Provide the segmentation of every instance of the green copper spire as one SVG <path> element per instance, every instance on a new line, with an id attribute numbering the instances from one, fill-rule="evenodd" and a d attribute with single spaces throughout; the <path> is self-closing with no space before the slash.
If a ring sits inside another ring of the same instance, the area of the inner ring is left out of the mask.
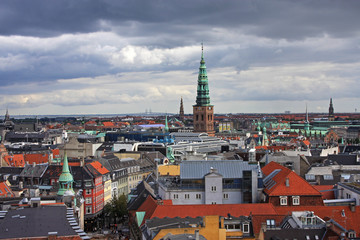
<path id="1" fill-rule="evenodd" d="M 69 190 L 74 193 L 75 193 L 73 189 L 73 177 L 71 173 L 70 173 L 67 156 L 65 152 L 65 154 L 63 164 L 63 168 L 62 173 L 59 178 L 59 189 L 57 195 L 63 196 L 66 191 Z"/>
<path id="2" fill-rule="evenodd" d="M 166 114 L 165 123 L 165 127 L 164 128 L 165 132 L 169 132 L 169 128 L 168 123 L 167 116 Z"/>
<path id="3" fill-rule="evenodd" d="M 307 103 L 306 105 L 306 117 L 305 122 L 304 129 L 306 132 L 307 134 L 310 129 L 310 125 L 308 116 Z"/>
<path id="4" fill-rule="evenodd" d="M 198 77 L 197 96 L 196 101 L 196 105 L 194 106 L 211 106 L 210 103 L 209 89 L 208 84 L 208 80 L 205 63 L 204 59 L 203 48 L 203 43 L 202 46 L 202 51 L 200 64 Z"/>

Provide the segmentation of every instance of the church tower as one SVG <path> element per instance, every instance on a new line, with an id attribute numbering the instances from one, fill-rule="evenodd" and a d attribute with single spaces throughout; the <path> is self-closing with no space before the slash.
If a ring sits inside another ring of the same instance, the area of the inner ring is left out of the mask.
<path id="1" fill-rule="evenodd" d="M 328 119 L 330 121 L 334 121 L 335 117 L 334 116 L 334 110 L 332 100 L 332 98 L 330 98 L 329 112 Z"/>
<path id="2" fill-rule="evenodd" d="M 74 194 L 76 194 L 75 193 L 73 189 L 73 182 L 74 182 L 72 174 L 71 174 L 69 169 L 67 156 L 65 152 L 65 154 L 63 162 L 63 167 L 62 172 L 59 178 L 59 189 L 57 195 L 60 196 L 64 196 L 64 193 L 69 190 L 70 191 Z"/>
<path id="3" fill-rule="evenodd" d="M 183 103 L 183 99 L 181 96 L 180 108 L 179 115 L 179 119 L 182 121 L 184 121 L 184 110 Z"/>
<path id="4" fill-rule="evenodd" d="M 202 45 L 202 52 L 200 64 L 198 77 L 197 94 L 196 103 L 193 107 L 193 118 L 194 132 L 205 132 L 209 134 L 209 136 L 215 136 L 214 125 L 214 106 L 210 104 L 210 98 L 209 93 L 208 80 L 205 63 L 204 58 L 203 49 Z"/>
<path id="5" fill-rule="evenodd" d="M 10 121 L 10 116 L 8 112 L 8 109 L 6 109 L 6 114 L 5 115 L 4 122 L 9 121 Z"/>

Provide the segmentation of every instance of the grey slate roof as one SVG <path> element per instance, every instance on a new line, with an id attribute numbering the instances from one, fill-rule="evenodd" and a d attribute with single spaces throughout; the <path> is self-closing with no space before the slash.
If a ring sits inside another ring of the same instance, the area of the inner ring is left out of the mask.
<path id="1" fill-rule="evenodd" d="M 48 166 L 48 164 L 39 164 L 37 165 L 25 165 L 24 169 L 23 170 L 20 175 L 22 177 L 34 177 L 38 178 L 42 177 L 42 176 L 45 172 Z"/>
<path id="2" fill-rule="evenodd" d="M 357 155 L 349 154 L 330 154 L 328 155 L 328 159 L 325 163 L 325 165 L 332 165 L 331 163 L 337 164 L 340 165 L 359 165 L 359 162 L 357 162 Z"/>
<path id="3" fill-rule="evenodd" d="M 306 239 L 313 240 L 322 239 L 326 231 L 325 227 L 320 229 L 279 229 L 269 230 L 264 233 L 264 239 L 267 240 L 274 240 L 293 239 Z"/>
<path id="4" fill-rule="evenodd" d="M 202 179 L 206 174 L 210 172 L 210 168 L 212 167 L 217 170 L 217 172 L 224 176 L 222 178 L 243 178 L 243 171 L 250 171 L 248 170 L 257 171 L 257 165 L 251 165 L 247 162 L 234 160 L 223 160 L 219 161 L 215 161 L 183 161 L 180 165 L 180 179 Z"/>
<path id="5" fill-rule="evenodd" d="M 67 210 L 65 205 L 61 205 L 59 206 L 43 206 L 35 208 L 25 208 L 14 210 L 9 210 L 6 214 L 4 219 L 0 219 L 0 239 L 19 238 L 42 237 L 47 237 L 49 232 L 57 232 L 57 236 L 77 236 L 77 233 L 72 228 L 67 220 L 66 215 Z"/>

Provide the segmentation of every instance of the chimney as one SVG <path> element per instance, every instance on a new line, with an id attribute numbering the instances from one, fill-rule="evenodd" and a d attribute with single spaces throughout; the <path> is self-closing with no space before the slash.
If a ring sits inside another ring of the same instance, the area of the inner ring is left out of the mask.
<path id="1" fill-rule="evenodd" d="M 53 240 L 57 239 L 58 232 L 48 232 L 48 240 Z"/>
<path id="2" fill-rule="evenodd" d="M 199 231 L 197 228 L 195 231 L 195 240 L 199 240 L 200 239 L 199 236 Z"/>
<path id="3" fill-rule="evenodd" d="M 287 188 L 288 187 L 290 186 L 289 184 L 289 180 L 288 176 L 285 180 L 285 184 Z"/>
<path id="4" fill-rule="evenodd" d="M 351 212 L 355 212 L 356 208 L 355 207 L 355 203 L 351 203 L 350 206 L 350 208 Z"/>

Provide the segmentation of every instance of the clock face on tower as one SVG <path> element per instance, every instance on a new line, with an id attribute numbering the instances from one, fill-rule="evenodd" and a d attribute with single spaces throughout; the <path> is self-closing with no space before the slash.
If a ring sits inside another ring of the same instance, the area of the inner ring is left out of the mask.
<path id="1" fill-rule="evenodd" d="M 211 110 L 211 107 L 208 107 L 209 110 Z"/>

